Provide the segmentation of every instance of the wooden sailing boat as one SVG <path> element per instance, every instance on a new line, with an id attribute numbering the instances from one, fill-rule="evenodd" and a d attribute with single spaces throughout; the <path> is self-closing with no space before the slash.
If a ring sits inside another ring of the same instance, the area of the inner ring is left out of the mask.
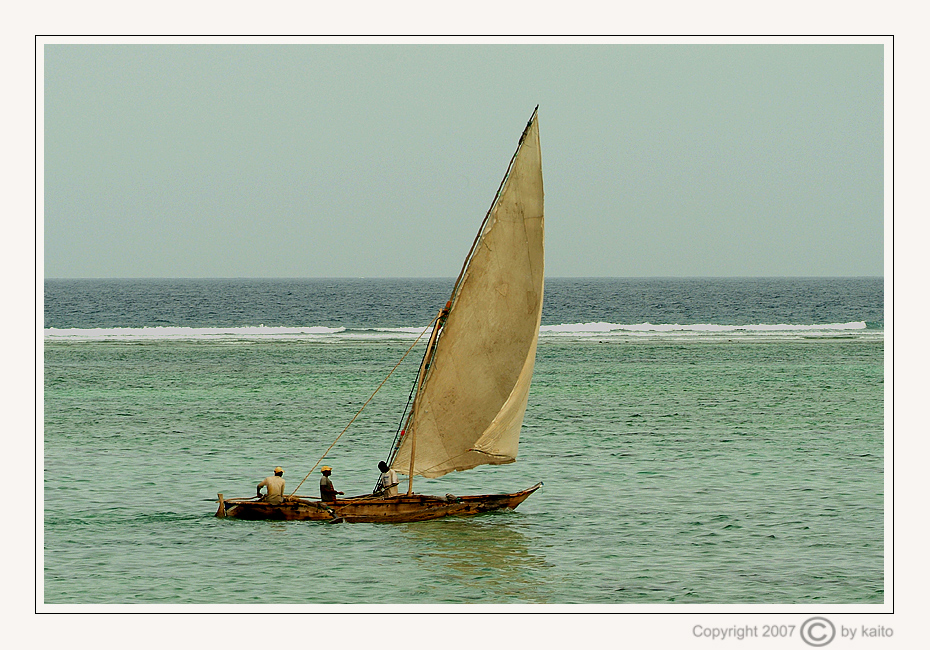
<path id="1" fill-rule="evenodd" d="M 467 470 L 483 464 L 503 464 L 515 461 L 533 371 L 543 302 L 544 270 L 544 225 L 543 188 L 537 116 L 535 109 L 520 140 L 494 201 L 483 222 L 448 301 L 435 320 L 417 379 L 417 389 L 406 426 L 388 461 L 394 471 L 409 476 L 407 493 L 389 497 L 369 495 L 325 503 L 291 495 L 278 505 L 256 500 L 219 498 L 218 517 L 231 516 L 248 519 L 302 519 L 359 522 L 409 522 L 516 507 L 543 484 L 516 493 L 467 496 L 427 496 L 413 493 L 414 476 L 437 477 L 453 471 Z"/>

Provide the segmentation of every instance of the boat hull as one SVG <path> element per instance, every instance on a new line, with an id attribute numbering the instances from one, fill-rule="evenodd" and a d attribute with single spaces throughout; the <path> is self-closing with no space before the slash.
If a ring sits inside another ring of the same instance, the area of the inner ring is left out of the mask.
<path id="1" fill-rule="evenodd" d="M 249 520 L 305 520 L 328 521 L 334 518 L 334 512 L 319 502 L 300 499 L 298 500 L 289 500 L 281 504 L 273 504 L 261 501 L 228 501 L 221 505 L 215 516 L 220 518 L 227 517 Z"/>
<path id="2" fill-rule="evenodd" d="M 394 497 L 357 497 L 324 504 L 320 502 L 302 500 L 293 500 L 277 505 L 253 501 L 238 501 L 226 502 L 226 510 L 221 502 L 217 517 L 227 516 L 242 519 L 261 520 L 303 520 L 360 523 L 396 523 L 424 521 L 451 516 L 470 516 L 498 510 L 514 509 L 543 484 L 539 483 L 529 489 L 509 494 L 455 496 L 401 495 Z"/>

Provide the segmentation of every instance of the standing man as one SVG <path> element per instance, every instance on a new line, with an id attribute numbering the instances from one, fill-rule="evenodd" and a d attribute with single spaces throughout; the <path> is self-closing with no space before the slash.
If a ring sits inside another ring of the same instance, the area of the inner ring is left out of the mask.
<path id="1" fill-rule="evenodd" d="M 398 492 L 397 488 L 398 482 L 396 473 L 393 469 L 388 467 L 384 460 L 378 463 L 378 469 L 382 472 L 380 479 L 380 487 L 379 492 L 382 497 L 392 497 L 397 496 Z"/>
<path id="2" fill-rule="evenodd" d="M 328 466 L 323 466 L 321 469 L 322 477 L 320 483 L 321 500 L 324 502 L 335 502 L 337 493 L 339 495 L 343 495 L 344 493 L 340 491 L 336 491 L 330 478 L 332 468 Z"/>
<path id="3" fill-rule="evenodd" d="M 266 487 L 266 493 L 262 500 L 273 505 L 277 505 L 283 502 L 283 495 L 285 487 L 285 482 L 283 478 L 284 469 L 279 466 L 274 468 L 274 476 L 267 477 L 257 485 L 257 496 L 262 498 L 261 488 Z"/>

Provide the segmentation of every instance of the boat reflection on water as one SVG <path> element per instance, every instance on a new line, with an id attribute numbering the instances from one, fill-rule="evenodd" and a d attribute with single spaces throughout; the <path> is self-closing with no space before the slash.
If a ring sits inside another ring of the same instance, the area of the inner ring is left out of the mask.
<path id="1" fill-rule="evenodd" d="M 397 524 L 398 533 L 407 538 L 414 549 L 419 569 L 433 576 L 433 580 L 451 587 L 456 591 L 460 588 L 463 598 L 474 604 L 521 603 L 549 603 L 555 597 L 546 581 L 553 567 L 537 549 L 539 544 L 522 532 L 525 516 L 513 511 L 497 512 L 474 518 L 448 518 L 413 524 Z"/>

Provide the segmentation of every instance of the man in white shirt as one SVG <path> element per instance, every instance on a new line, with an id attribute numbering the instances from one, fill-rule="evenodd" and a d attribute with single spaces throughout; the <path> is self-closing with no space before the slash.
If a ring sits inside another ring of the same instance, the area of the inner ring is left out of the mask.
<path id="1" fill-rule="evenodd" d="M 262 497 L 261 489 L 265 486 L 266 492 L 262 500 L 275 505 L 277 505 L 283 502 L 283 495 L 285 487 L 285 482 L 283 478 L 284 469 L 279 466 L 274 469 L 274 476 L 267 477 L 257 485 L 257 496 Z"/>
<path id="2" fill-rule="evenodd" d="M 393 469 L 388 467 L 384 461 L 380 461 L 378 465 L 379 469 L 382 473 L 380 479 L 380 496 L 387 497 L 392 497 L 397 496 L 398 492 L 397 487 L 398 481 L 396 473 Z"/>

